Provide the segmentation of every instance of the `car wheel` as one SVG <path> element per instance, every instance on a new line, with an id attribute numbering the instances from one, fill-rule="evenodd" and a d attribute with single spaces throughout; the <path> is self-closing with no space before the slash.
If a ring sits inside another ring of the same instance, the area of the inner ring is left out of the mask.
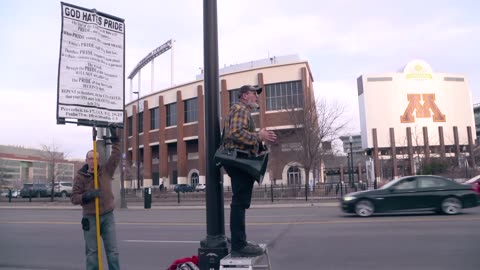
<path id="1" fill-rule="evenodd" d="M 358 216 L 365 217 L 371 216 L 374 212 L 374 206 L 372 202 L 367 200 L 361 200 L 355 204 L 355 212 Z"/>
<path id="2" fill-rule="evenodd" d="M 63 198 L 66 198 L 68 196 L 66 192 L 64 190 L 61 194 L 62 199 Z"/>
<path id="3" fill-rule="evenodd" d="M 451 197 L 444 199 L 441 204 L 441 209 L 444 214 L 453 215 L 458 214 L 460 213 L 462 208 L 462 204 L 460 200 L 454 197 Z"/>

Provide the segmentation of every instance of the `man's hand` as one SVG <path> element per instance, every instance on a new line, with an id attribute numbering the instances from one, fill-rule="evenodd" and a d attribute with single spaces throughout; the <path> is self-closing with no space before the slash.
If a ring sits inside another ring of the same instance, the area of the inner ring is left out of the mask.
<path id="1" fill-rule="evenodd" d="M 86 204 L 90 202 L 96 198 L 96 197 L 100 197 L 101 194 L 99 189 L 96 189 L 91 191 L 83 193 L 82 198 L 83 205 L 84 204 Z"/>
<path id="2" fill-rule="evenodd" d="M 111 125 L 109 126 L 110 134 L 110 139 L 112 143 L 116 143 L 120 140 L 119 139 L 117 132 L 117 129 L 115 125 Z"/>
<path id="3" fill-rule="evenodd" d="M 261 141 L 265 141 L 274 142 L 277 138 L 276 134 L 272 131 L 266 130 L 267 129 L 262 129 L 261 131 L 260 129 L 259 136 Z"/>

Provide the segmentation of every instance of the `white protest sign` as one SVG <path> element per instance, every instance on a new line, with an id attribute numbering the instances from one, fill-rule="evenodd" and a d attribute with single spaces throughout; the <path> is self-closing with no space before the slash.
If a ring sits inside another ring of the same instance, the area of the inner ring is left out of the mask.
<path id="1" fill-rule="evenodd" d="M 124 20 L 107 14 L 61 2 L 62 14 L 62 23 L 57 95 L 57 119 L 77 119 L 113 123 L 123 123 L 124 95 L 125 29 Z"/>

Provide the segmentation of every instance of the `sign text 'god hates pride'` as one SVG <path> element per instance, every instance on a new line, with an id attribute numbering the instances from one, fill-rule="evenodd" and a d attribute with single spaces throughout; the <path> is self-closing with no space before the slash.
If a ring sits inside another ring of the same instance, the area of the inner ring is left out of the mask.
<path id="1" fill-rule="evenodd" d="M 62 22 L 57 95 L 57 123 L 69 122 L 68 119 L 86 120 L 77 123 L 94 122 L 123 123 L 124 94 L 125 28 L 124 20 L 104 13 L 61 2 Z"/>

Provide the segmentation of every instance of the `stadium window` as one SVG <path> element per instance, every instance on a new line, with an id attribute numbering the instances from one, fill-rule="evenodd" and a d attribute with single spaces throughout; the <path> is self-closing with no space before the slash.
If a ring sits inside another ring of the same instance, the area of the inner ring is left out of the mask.
<path id="1" fill-rule="evenodd" d="M 198 102 L 198 98 L 193 98 L 184 101 L 185 112 L 184 113 L 184 122 L 186 123 L 195 122 L 197 121 L 198 109 L 198 105 L 197 107 Z"/>
<path id="2" fill-rule="evenodd" d="M 239 101 L 238 95 L 239 91 L 239 89 L 234 89 L 229 91 L 229 107 L 231 107 L 231 106 Z"/>
<path id="3" fill-rule="evenodd" d="M 138 132 L 141 133 L 143 132 L 143 117 L 144 119 L 143 114 L 144 116 L 143 112 L 143 111 L 138 114 L 138 119 L 139 123 Z"/>
<path id="4" fill-rule="evenodd" d="M 150 120 L 150 124 L 151 130 L 159 129 L 159 108 L 157 107 L 155 108 L 150 109 L 150 116 L 151 116 Z"/>
<path id="5" fill-rule="evenodd" d="M 302 85 L 301 81 L 290 81 L 288 82 L 283 82 L 265 85 L 266 105 L 266 111 L 284 110 L 294 108 L 303 108 L 303 94 Z"/>
<path id="6" fill-rule="evenodd" d="M 132 136 L 133 132 L 132 134 L 133 131 L 132 126 L 133 121 L 131 115 L 130 118 L 129 116 L 127 120 L 128 132 L 128 136 Z"/>
<path id="7" fill-rule="evenodd" d="M 166 119 L 167 117 L 166 126 L 168 127 L 177 125 L 177 108 L 176 103 L 174 103 L 166 105 Z"/>

